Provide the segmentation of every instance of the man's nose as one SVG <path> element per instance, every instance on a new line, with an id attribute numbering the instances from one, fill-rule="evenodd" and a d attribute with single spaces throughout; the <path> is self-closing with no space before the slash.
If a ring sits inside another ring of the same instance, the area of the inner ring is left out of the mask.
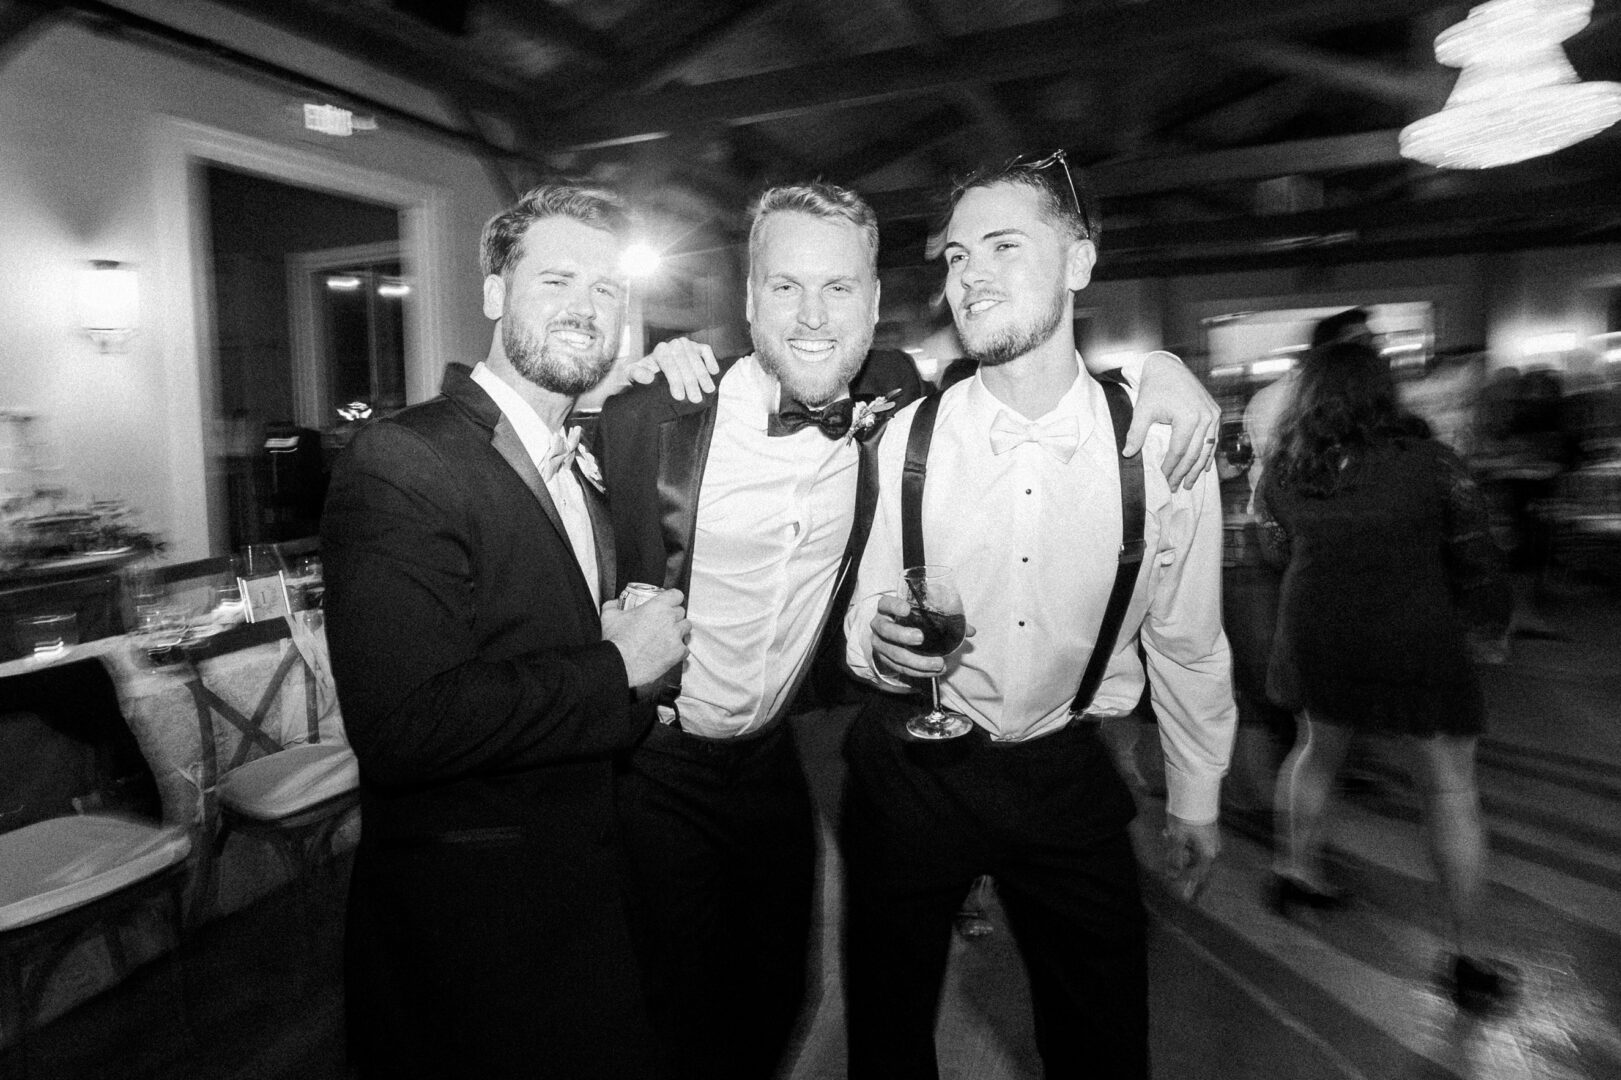
<path id="1" fill-rule="evenodd" d="M 591 290 L 587 287 L 581 287 L 572 290 L 569 294 L 566 308 L 570 313 L 589 318 L 595 315 L 595 311 Z"/>
<path id="2" fill-rule="evenodd" d="M 970 288 L 987 280 L 989 276 L 987 263 L 983 260 L 979 259 L 972 255 L 968 255 L 963 261 L 960 279 L 963 285 Z"/>
<path id="3" fill-rule="evenodd" d="M 818 292 L 808 291 L 801 297 L 798 313 L 798 320 L 802 325 L 812 328 L 820 328 L 827 320 L 827 311 L 825 302 Z"/>

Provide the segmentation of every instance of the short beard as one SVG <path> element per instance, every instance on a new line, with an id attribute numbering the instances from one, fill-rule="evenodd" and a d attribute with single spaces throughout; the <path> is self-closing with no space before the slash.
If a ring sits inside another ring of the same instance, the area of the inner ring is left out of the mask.
<path id="1" fill-rule="evenodd" d="M 615 353 L 606 351 L 594 361 L 589 355 L 579 355 L 568 358 L 558 355 L 526 325 L 510 318 L 502 321 L 502 342 L 505 353 L 515 370 L 524 378 L 544 390 L 572 397 L 576 397 L 594 388 L 604 380 L 612 369 L 616 357 Z M 592 322 L 573 319 L 554 320 L 549 326 L 593 332 L 597 329 Z"/>
<path id="2" fill-rule="evenodd" d="M 986 341 L 976 346 L 969 343 L 966 335 L 959 330 L 968 358 L 975 361 L 982 368 L 1000 366 L 1027 354 L 1051 339 L 1063 320 L 1067 293 L 1061 291 L 1055 295 L 1053 303 L 1045 315 L 1024 326 L 1014 326 L 995 333 Z"/>
<path id="3" fill-rule="evenodd" d="M 785 355 L 786 346 L 779 347 L 777 342 L 754 335 L 751 331 L 755 355 L 762 369 L 778 381 L 785 401 L 790 398 L 810 408 L 818 408 L 833 401 L 846 391 L 865 361 L 871 342 L 871 335 L 864 342 L 854 343 L 849 356 L 841 362 L 835 362 L 824 369 L 828 378 L 814 382 L 805 381 L 803 369 L 797 368 L 790 356 Z M 819 368 L 816 375 L 824 370 Z"/>

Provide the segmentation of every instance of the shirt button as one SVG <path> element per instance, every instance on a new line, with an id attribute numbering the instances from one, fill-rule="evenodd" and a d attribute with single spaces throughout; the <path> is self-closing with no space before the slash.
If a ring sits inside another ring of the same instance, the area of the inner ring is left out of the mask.
<path id="1" fill-rule="evenodd" d="M 1019 620 L 1018 622 L 1018 626 L 1023 627 L 1026 625 L 1024 620 Z"/>
<path id="2" fill-rule="evenodd" d="M 1028 563 L 1029 561 L 1029 557 L 1022 557 L 1021 560 L 1022 563 Z"/>
<path id="3" fill-rule="evenodd" d="M 1033 493 L 1033 489 L 1029 488 L 1025 489 L 1025 494 L 1029 495 Z"/>

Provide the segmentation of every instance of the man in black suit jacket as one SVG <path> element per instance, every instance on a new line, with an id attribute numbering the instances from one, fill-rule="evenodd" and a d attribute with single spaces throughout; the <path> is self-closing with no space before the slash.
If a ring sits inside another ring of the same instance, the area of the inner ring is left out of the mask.
<path id="1" fill-rule="evenodd" d="M 605 501 L 562 427 L 575 397 L 605 377 L 617 350 L 625 301 L 618 263 L 626 217 L 613 197 L 587 188 L 540 187 L 487 224 L 483 239 L 484 313 L 498 321 L 487 358 L 473 368 L 449 367 L 441 396 L 365 428 L 339 461 L 323 520 L 329 642 L 347 732 L 360 761 L 364 829 L 353 872 L 345 950 L 352 1055 L 365 1077 L 480 1077 L 637 1078 L 657 1075 L 623 913 L 622 866 L 612 809 L 612 755 L 639 742 L 650 721 L 634 697 L 684 656 L 686 623 L 675 592 L 628 613 L 597 606 L 612 595 L 613 548 Z"/>
<path id="2" fill-rule="evenodd" d="M 688 596 L 694 629 L 689 660 L 660 697 L 660 721 L 632 755 L 619 787 L 620 820 L 631 861 L 632 930 L 648 985 L 651 1013 L 676 1075 L 691 1080 L 766 1080 L 778 1065 L 805 995 L 816 838 L 806 781 L 784 719 L 818 653 L 842 654 L 839 626 L 876 501 L 875 437 L 883 420 L 920 394 L 916 367 L 903 352 L 869 350 L 878 313 L 877 226 L 871 208 L 851 191 L 819 183 L 768 190 L 753 209 L 747 307 L 755 353 L 727 363 L 696 401 L 673 400 L 664 380 L 620 394 L 604 404 L 596 444 L 611 497 L 621 587 L 635 580 L 677 589 Z M 680 340 L 660 346 L 653 358 L 677 386 L 701 377 L 713 358 L 704 347 Z M 1208 425 L 1207 396 L 1184 374 L 1194 396 L 1171 399 L 1178 416 Z"/>

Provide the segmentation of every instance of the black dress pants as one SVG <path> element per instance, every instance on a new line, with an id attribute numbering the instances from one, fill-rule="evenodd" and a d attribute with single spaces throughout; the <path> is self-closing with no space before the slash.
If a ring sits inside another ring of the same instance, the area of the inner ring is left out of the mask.
<path id="1" fill-rule="evenodd" d="M 854 722 L 844 751 L 851 770 L 841 831 L 847 898 L 845 966 L 850 1080 L 934 1080 L 938 1075 L 934 1035 L 953 917 L 976 875 L 991 874 L 1031 977 L 1036 1037 L 1047 1079 L 1146 1080 L 1148 1074 L 1145 918 L 1136 863 L 1126 828 L 1136 808 L 1093 724 L 1081 724 L 1024 744 L 993 744 L 981 731 L 944 743 L 905 742 L 873 714 Z"/>
<path id="2" fill-rule="evenodd" d="M 763 735 L 735 740 L 706 740 L 660 724 L 632 757 L 618 788 L 619 821 L 629 862 L 632 937 L 641 963 L 654 1027 L 668 1055 L 671 1074 L 684 1080 L 770 1080 L 782 1056 L 805 999 L 815 863 L 813 805 L 790 730 L 780 722 Z"/>

